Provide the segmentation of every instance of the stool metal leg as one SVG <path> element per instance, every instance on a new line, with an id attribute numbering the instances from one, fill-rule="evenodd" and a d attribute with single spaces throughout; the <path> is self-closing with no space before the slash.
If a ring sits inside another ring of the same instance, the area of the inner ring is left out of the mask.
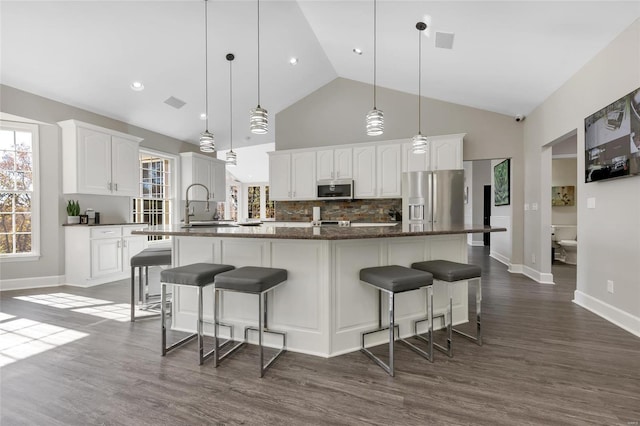
<path id="1" fill-rule="evenodd" d="M 389 373 L 393 378 L 394 374 L 394 341 L 395 343 L 394 335 L 395 325 L 394 310 L 395 304 L 394 293 L 389 293 L 389 329 Z"/>
<path id="2" fill-rule="evenodd" d="M 198 349 L 199 357 L 199 364 L 202 365 L 204 360 L 204 350 L 203 327 L 203 293 L 202 288 L 198 287 L 197 290 L 198 307 L 197 330 Z"/>
<path id="3" fill-rule="evenodd" d="M 414 324 L 414 337 L 424 341 L 427 343 L 427 352 L 407 340 L 403 339 L 400 340 L 415 352 L 432 362 L 434 361 L 433 352 L 434 345 L 433 338 L 433 290 L 432 286 L 427 286 L 426 289 L 427 316 L 426 321 L 428 321 L 428 339 L 422 336 L 417 333 L 417 328 L 416 324 L 425 320 L 416 321 Z"/>
<path id="4" fill-rule="evenodd" d="M 164 356 L 170 351 L 192 340 L 197 337 L 199 337 L 199 333 L 193 333 L 174 343 L 167 347 L 166 330 L 166 289 L 166 285 L 170 284 L 172 283 L 161 283 L 161 315 L 162 337 L 162 356 Z M 201 312 L 199 315 L 199 319 L 201 319 Z M 175 293 L 175 288 L 174 288 L 172 293 Z M 177 284 L 173 284 L 174 287 Z"/>
<path id="5" fill-rule="evenodd" d="M 131 267 L 131 301 L 130 299 L 131 305 L 131 316 L 130 321 L 133 322 L 135 321 L 135 267 Z"/>
<path id="6" fill-rule="evenodd" d="M 452 325 L 452 291 L 451 287 L 452 283 L 446 282 L 447 288 L 447 293 L 449 301 L 447 311 L 443 314 L 435 316 L 433 314 L 433 302 L 431 299 L 431 305 L 428 309 L 428 318 L 414 321 L 414 331 L 415 337 L 432 345 L 437 349 L 451 357 L 453 356 L 452 351 L 452 331 L 454 331 Z M 435 342 L 433 342 L 433 319 L 438 317 L 442 317 L 446 328 L 447 338 L 447 342 L 446 347 Z M 429 334 L 426 338 L 418 333 L 417 328 L 418 324 L 425 321 L 429 321 Z M 431 292 L 431 298 L 433 298 L 433 292 Z"/>
<path id="7" fill-rule="evenodd" d="M 258 327 L 258 343 L 260 351 L 260 357 L 259 355 L 260 365 L 260 377 L 264 377 L 264 360 L 263 339 L 263 335 L 264 331 L 263 327 L 263 323 L 266 324 L 266 311 L 264 308 L 265 300 L 265 296 L 262 292 L 259 296 L 259 304 Z"/>
<path id="8" fill-rule="evenodd" d="M 482 344 L 481 316 L 481 302 L 482 298 L 481 281 L 481 277 L 477 277 L 476 281 L 476 336 L 472 336 L 468 334 L 458 330 L 454 328 L 453 331 L 454 332 L 475 342 L 481 346 Z"/>

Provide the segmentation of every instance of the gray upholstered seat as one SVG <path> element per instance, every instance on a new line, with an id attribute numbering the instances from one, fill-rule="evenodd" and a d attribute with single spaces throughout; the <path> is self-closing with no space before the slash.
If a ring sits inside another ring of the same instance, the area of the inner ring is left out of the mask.
<path id="1" fill-rule="evenodd" d="M 375 286 L 391 292 L 396 293 L 417 289 L 426 286 L 431 285 L 433 281 L 433 277 L 431 273 L 416 270 L 396 265 L 385 266 L 366 268 L 360 270 L 360 280 L 366 282 Z"/>
<path id="2" fill-rule="evenodd" d="M 287 270 L 275 268 L 253 267 L 242 267 L 216 275 L 215 280 L 215 285 L 217 289 L 235 291 L 247 293 L 261 293 L 266 291 L 280 283 L 287 280 Z"/>
<path id="3" fill-rule="evenodd" d="M 221 264 L 201 263 L 197 263 L 168 269 L 161 272 L 161 282 L 166 283 L 201 287 L 207 285 L 212 284 L 216 275 L 223 272 L 233 270 L 235 266 Z"/>
<path id="4" fill-rule="evenodd" d="M 423 271 L 430 272 L 436 280 L 451 282 L 477 278 L 481 276 L 481 267 L 474 265 L 443 260 L 432 260 L 430 261 L 416 262 L 411 265 L 412 268 Z"/>
<path id="5" fill-rule="evenodd" d="M 170 265 L 172 262 L 171 252 L 171 248 L 147 248 L 142 251 L 131 258 L 131 267 L 155 266 L 166 265 Z"/>

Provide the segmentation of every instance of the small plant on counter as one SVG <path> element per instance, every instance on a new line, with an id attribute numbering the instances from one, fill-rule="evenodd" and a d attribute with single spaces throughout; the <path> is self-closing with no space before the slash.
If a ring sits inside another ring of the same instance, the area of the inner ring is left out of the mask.
<path id="1" fill-rule="evenodd" d="M 76 200 L 69 200 L 66 208 L 68 216 L 67 221 L 68 224 L 76 224 L 80 222 L 80 209 L 79 202 Z"/>

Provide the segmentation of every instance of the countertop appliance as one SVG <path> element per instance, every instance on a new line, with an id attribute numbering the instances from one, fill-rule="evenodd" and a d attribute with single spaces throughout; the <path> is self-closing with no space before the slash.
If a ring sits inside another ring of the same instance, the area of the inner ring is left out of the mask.
<path id="1" fill-rule="evenodd" d="M 464 170 L 448 170 L 409 172 L 402 173 L 402 188 L 403 226 L 410 231 L 424 231 L 464 224 Z"/>
<path id="2" fill-rule="evenodd" d="M 320 199 L 353 199 L 354 195 L 354 180 L 344 179 L 342 180 L 319 180 L 317 183 L 317 198 Z"/>

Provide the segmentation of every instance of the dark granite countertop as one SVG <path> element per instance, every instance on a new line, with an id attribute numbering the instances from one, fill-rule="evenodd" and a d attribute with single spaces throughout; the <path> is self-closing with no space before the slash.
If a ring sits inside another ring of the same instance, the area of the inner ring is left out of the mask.
<path id="1" fill-rule="evenodd" d="M 337 240 L 418 236 L 464 234 L 472 233 L 503 232 L 507 228 L 502 228 L 479 225 L 452 226 L 447 228 L 424 231 L 411 231 L 403 230 L 402 223 L 395 226 L 364 226 L 342 227 L 337 226 L 315 227 L 300 227 L 270 226 L 264 223 L 262 226 L 240 227 L 204 227 L 196 226 L 189 228 L 183 228 L 179 225 L 164 225 L 152 226 L 147 229 L 132 231 L 132 234 L 149 235 L 163 235 L 209 237 L 265 238 L 281 239 Z"/>
<path id="2" fill-rule="evenodd" d="M 104 226 L 111 226 L 132 225 L 148 225 L 145 223 L 121 222 L 122 223 L 110 223 L 88 224 L 62 224 L 62 226 L 74 226 L 72 227 L 79 226 L 85 227 Z"/>

